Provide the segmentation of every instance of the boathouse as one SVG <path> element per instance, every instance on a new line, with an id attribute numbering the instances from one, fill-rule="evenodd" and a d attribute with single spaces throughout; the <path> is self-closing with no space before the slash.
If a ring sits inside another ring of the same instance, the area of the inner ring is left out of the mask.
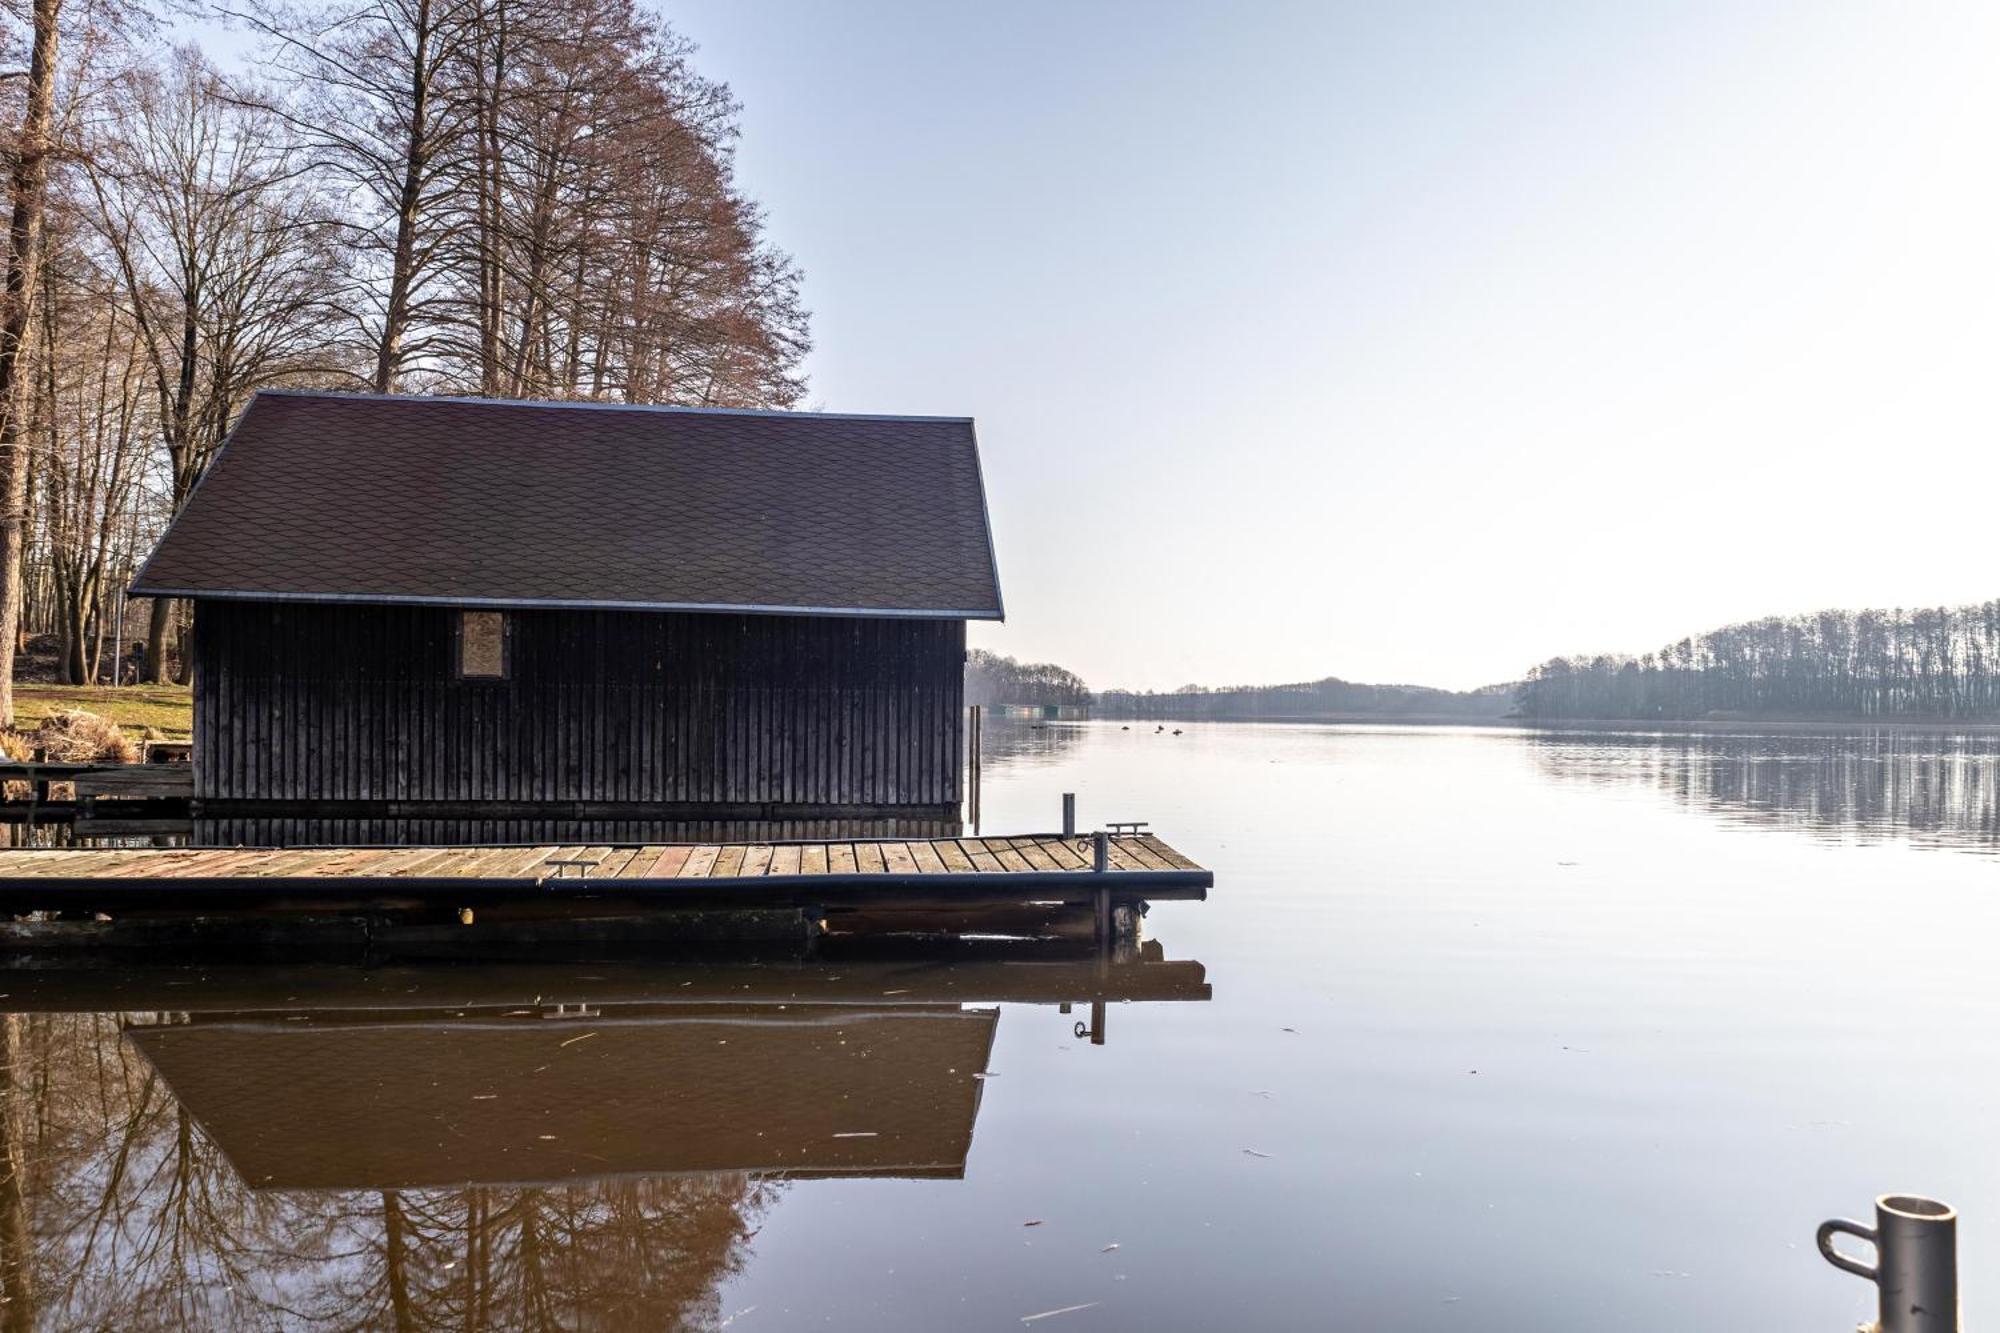
<path id="1" fill-rule="evenodd" d="M 132 595 L 193 600 L 196 841 L 211 844 L 621 842 L 706 838 L 953 835 L 960 830 L 964 624 L 1003 613 L 971 420 L 271 391 L 257 395 L 134 583 Z"/>

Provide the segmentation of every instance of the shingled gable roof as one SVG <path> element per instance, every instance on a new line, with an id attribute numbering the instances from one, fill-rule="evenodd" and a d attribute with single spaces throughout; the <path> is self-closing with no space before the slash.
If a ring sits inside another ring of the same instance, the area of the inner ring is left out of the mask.
<path id="1" fill-rule="evenodd" d="M 538 606 L 998 619 L 1003 614 L 972 421 L 961 418 L 867 416 L 264 390 L 258 394 L 132 586 L 134 595 L 477 606 Z"/>

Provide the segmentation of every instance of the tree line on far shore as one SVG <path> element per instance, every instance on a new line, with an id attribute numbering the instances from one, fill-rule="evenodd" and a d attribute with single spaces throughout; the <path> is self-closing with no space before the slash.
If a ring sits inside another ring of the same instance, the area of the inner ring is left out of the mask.
<path id="1" fill-rule="evenodd" d="M 1205 687 L 1189 685 L 1170 692 L 1110 690 L 1095 695 L 1095 711 L 1100 717 L 1148 720 L 1309 720 L 1318 718 L 1367 717 L 1493 721 L 1505 716 L 1513 700 L 1510 685 L 1462 692 L 1420 686 L 1363 684 L 1330 677 L 1316 681 L 1266 686 Z"/>
<path id="2" fill-rule="evenodd" d="M 1292 684 L 1214 688 L 1189 685 L 1167 692 L 1090 689 L 1073 673 L 1051 664 L 1024 664 L 975 649 L 968 659 L 968 701 L 991 703 L 1090 703 L 1099 717 L 1170 720 L 1281 720 L 1358 716 L 1482 720 L 1631 720 L 1688 721 L 1733 715 L 1811 719 L 2000 719 L 2000 600 L 1952 608 L 1837 610 L 1743 622 L 1680 640 L 1649 654 L 1553 658 L 1517 682 L 1463 693 L 1418 686 L 1360 684 L 1335 678 Z"/>
<path id="3" fill-rule="evenodd" d="M 1517 712 L 1526 718 L 1694 720 L 1714 713 L 1847 718 L 1966 718 L 2000 716 L 2000 600 L 1952 608 L 1834 611 L 1742 622 L 1679 641 L 1648 654 L 1555 658 L 1534 669 L 1518 689 Z"/>
<path id="4" fill-rule="evenodd" d="M 1045 705 L 1053 704 L 1072 705 L 1091 703 L 1092 695 L 1084 681 L 1073 672 L 1051 663 L 1024 663 L 1014 658 L 975 648 L 966 653 L 965 696 L 967 704 L 984 705 L 1022 704 Z"/>
<path id="5" fill-rule="evenodd" d="M 1078 674 L 1052 663 L 1023 662 L 979 648 L 967 652 L 966 699 L 969 704 L 994 705 L 1088 704 L 1099 717 L 1159 720 L 1245 720 L 1323 717 L 1333 715 L 1426 716 L 1495 719 L 1505 714 L 1511 701 L 1511 685 L 1477 691 L 1458 692 L 1415 686 L 1357 684 L 1334 678 L 1296 684 L 1218 688 L 1190 685 L 1168 692 L 1113 690 L 1093 692 Z"/>
<path id="6" fill-rule="evenodd" d="M 0 19 L 10 211 L 0 298 L 0 726 L 11 712 L 12 654 L 26 633 L 57 635 L 65 678 L 92 684 L 122 647 L 105 641 L 133 567 L 191 491 L 251 394 L 267 385 L 745 407 L 789 407 L 801 398 L 808 329 L 796 266 L 764 236 L 762 215 L 732 179 L 739 106 L 726 87 L 696 70 L 691 45 L 637 0 L 23 0 Z M 234 29 L 239 57 L 226 66 L 173 39 L 184 19 Z M 132 634 L 147 641 L 146 678 L 165 673 L 173 610 L 162 601 Z"/>

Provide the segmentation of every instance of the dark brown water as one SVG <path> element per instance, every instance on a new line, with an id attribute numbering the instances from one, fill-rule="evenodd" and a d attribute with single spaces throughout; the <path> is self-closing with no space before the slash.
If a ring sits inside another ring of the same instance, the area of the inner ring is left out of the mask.
<path id="1" fill-rule="evenodd" d="M 1813 1252 L 1813 1226 L 1892 1189 L 1932 1193 L 1960 1206 L 1967 1327 L 2000 1317 L 2000 981 L 1990 960 L 2000 912 L 2000 740 L 1906 735 L 1686 737 L 1200 725 L 1178 737 L 1097 724 L 996 734 L 985 786 L 988 831 L 1045 829 L 1071 789 L 1087 822 L 1141 817 L 1218 873 L 1210 902 L 1155 908 L 1151 949 L 1100 974 L 1087 962 L 993 947 L 957 958 L 764 964 L 8 974 L 13 1085 L 0 1090 L 0 1133 L 28 1163 L 21 1197 L 0 1196 L 0 1266 L 14 1327 L 428 1329 L 1837 1329 L 1870 1315 L 1868 1291 Z"/>

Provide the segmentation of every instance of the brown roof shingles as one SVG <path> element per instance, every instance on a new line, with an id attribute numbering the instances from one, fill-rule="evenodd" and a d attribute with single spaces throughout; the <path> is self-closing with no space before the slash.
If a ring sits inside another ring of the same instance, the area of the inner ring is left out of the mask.
<path id="1" fill-rule="evenodd" d="M 206 476 L 134 582 L 134 594 L 477 604 L 698 608 L 999 618 L 1001 606 L 972 422 L 963 419 L 868 417 L 266 391 L 254 399 Z"/>

